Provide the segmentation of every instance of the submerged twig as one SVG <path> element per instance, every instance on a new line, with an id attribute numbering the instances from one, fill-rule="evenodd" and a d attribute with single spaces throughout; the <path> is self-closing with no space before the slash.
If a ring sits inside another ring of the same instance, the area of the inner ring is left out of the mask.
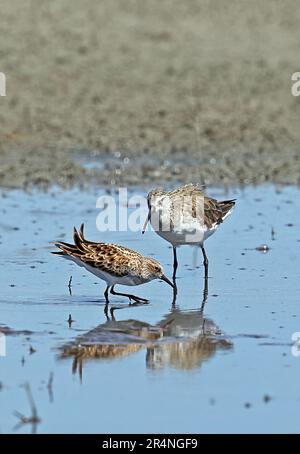
<path id="1" fill-rule="evenodd" d="M 271 232 L 271 240 L 274 241 L 275 239 L 275 231 L 272 225 Z"/>
<path id="2" fill-rule="evenodd" d="M 70 313 L 67 321 L 70 329 L 72 326 L 72 324 L 75 320 L 72 319 L 72 315 Z"/>
<path id="3" fill-rule="evenodd" d="M 72 274 L 69 279 L 68 286 L 69 292 L 71 297 L 72 295 Z"/>
<path id="4" fill-rule="evenodd" d="M 14 428 L 14 430 L 16 430 L 25 424 L 31 424 L 32 426 L 32 433 L 36 433 L 36 430 L 37 424 L 41 422 L 41 420 L 38 415 L 36 406 L 32 395 L 31 390 L 29 383 L 25 383 L 23 386 L 25 390 L 29 403 L 31 411 L 31 416 L 28 417 L 18 411 L 13 412 L 18 419 L 19 417 L 19 422 Z"/>
<path id="5" fill-rule="evenodd" d="M 47 386 L 49 397 L 50 402 L 52 403 L 54 399 L 53 394 L 53 384 L 54 374 L 55 373 L 51 372 L 49 378 Z"/>

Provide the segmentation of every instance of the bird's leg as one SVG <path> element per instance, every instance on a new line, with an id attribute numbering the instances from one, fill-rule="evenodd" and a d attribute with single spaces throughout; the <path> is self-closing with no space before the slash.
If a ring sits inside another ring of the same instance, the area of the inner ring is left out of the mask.
<path id="1" fill-rule="evenodd" d="M 178 266 L 177 256 L 177 252 L 176 247 L 173 246 L 173 258 L 174 256 L 173 263 L 173 282 L 176 286 L 176 274 Z"/>
<path id="2" fill-rule="evenodd" d="M 138 303 L 141 302 L 148 302 L 148 300 L 140 297 L 135 296 L 135 295 L 123 293 L 115 292 L 114 290 L 114 286 L 112 286 L 111 290 L 110 288 L 110 293 L 114 295 L 123 296 L 127 297 L 131 300 L 129 301 L 133 300 Z"/>
<path id="3" fill-rule="evenodd" d="M 117 308 L 111 308 L 110 310 L 111 320 L 114 321 L 115 321 L 114 310 Z"/>
<path id="4" fill-rule="evenodd" d="M 174 282 L 175 286 L 173 290 L 173 298 L 172 303 L 172 307 L 174 310 L 176 306 L 177 294 L 177 288 L 175 283 Z"/>
<path id="5" fill-rule="evenodd" d="M 208 277 L 208 264 L 209 264 L 207 256 L 203 245 L 201 245 L 201 248 L 204 260 L 203 263 L 205 270 L 205 278 L 207 281 Z"/>
<path id="6" fill-rule="evenodd" d="M 204 282 L 203 297 L 201 308 L 201 311 L 203 311 L 208 297 L 208 259 L 203 245 L 201 245 L 201 248 L 204 260 L 203 263 L 205 270 Z"/>
<path id="7" fill-rule="evenodd" d="M 105 291 L 104 294 L 106 302 L 104 309 L 104 313 L 107 318 L 108 318 L 108 313 L 109 299 L 108 294 L 110 286 L 107 286 Z"/>
<path id="8" fill-rule="evenodd" d="M 208 297 L 208 276 L 205 276 L 204 281 L 203 298 L 201 306 L 201 311 L 203 311 Z"/>
<path id="9" fill-rule="evenodd" d="M 176 247 L 173 246 L 173 278 L 172 276 L 174 286 L 173 291 L 173 296 L 172 307 L 175 307 L 176 303 L 177 293 L 176 276 L 176 272 L 178 267 L 177 252 Z"/>
<path id="10" fill-rule="evenodd" d="M 108 294 L 110 286 L 107 286 L 105 291 L 104 293 L 105 299 L 107 304 L 109 304 L 109 301 Z"/>

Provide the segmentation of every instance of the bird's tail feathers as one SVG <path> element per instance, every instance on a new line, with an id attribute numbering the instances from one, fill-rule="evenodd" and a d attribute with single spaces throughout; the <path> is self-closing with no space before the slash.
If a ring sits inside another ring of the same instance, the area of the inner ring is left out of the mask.
<path id="1" fill-rule="evenodd" d="M 82 223 L 79 230 L 78 235 L 81 241 L 87 244 L 96 244 L 95 242 L 86 240 L 85 236 L 84 235 L 84 223 Z"/>
<path id="2" fill-rule="evenodd" d="M 68 255 L 80 256 L 83 251 L 79 250 L 76 246 L 68 243 L 62 242 L 56 242 L 55 245 L 57 247 L 61 250 L 59 251 L 50 252 L 53 253 L 51 254 L 63 256 Z"/>
<path id="3" fill-rule="evenodd" d="M 86 244 L 96 244 L 95 242 L 89 241 L 85 239 L 84 232 L 84 224 L 81 224 L 79 231 L 74 226 L 73 232 L 73 236 L 74 244 L 67 243 L 62 241 L 55 242 L 55 246 L 61 250 L 59 251 L 52 252 L 53 254 L 63 256 L 70 255 L 79 257 L 86 252 Z"/>
<path id="4" fill-rule="evenodd" d="M 221 208 L 222 212 L 222 216 L 223 220 L 227 217 L 235 205 L 236 199 L 230 199 L 232 200 L 227 200 L 219 202 L 219 207 Z"/>

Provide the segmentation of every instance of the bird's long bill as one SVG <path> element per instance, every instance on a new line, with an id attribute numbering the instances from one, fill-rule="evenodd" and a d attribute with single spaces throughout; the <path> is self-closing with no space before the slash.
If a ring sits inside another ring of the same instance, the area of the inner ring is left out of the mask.
<path id="1" fill-rule="evenodd" d="M 142 230 L 142 234 L 144 234 L 148 223 L 150 221 L 151 215 L 151 210 L 150 208 L 146 219 Z"/>
<path id="2" fill-rule="evenodd" d="M 175 289 L 175 285 L 164 275 L 160 277 L 162 278 L 161 279 L 167 283 L 174 289 Z"/>

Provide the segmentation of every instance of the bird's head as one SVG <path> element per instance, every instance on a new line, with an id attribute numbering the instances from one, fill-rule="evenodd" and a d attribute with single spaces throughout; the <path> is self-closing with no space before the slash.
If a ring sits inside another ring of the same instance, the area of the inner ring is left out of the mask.
<path id="1" fill-rule="evenodd" d="M 160 197 L 164 195 L 165 193 L 162 189 L 158 188 L 151 190 L 148 194 L 147 198 L 148 210 L 148 214 L 143 227 L 142 234 L 144 234 L 146 229 L 147 225 L 151 218 L 151 212 L 152 206 L 156 204 Z"/>
<path id="2" fill-rule="evenodd" d="M 144 262 L 143 266 L 142 275 L 146 280 L 149 280 L 160 279 L 167 283 L 173 288 L 174 288 L 174 284 L 165 276 L 163 268 L 161 264 L 156 260 L 152 258 L 147 258 Z"/>
<path id="3" fill-rule="evenodd" d="M 151 207 L 155 202 L 156 200 L 160 198 L 160 197 L 165 195 L 165 191 L 163 189 L 159 188 L 156 188 L 152 190 L 148 193 L 147 199 L 148 207 L 151 208 Z"/>

